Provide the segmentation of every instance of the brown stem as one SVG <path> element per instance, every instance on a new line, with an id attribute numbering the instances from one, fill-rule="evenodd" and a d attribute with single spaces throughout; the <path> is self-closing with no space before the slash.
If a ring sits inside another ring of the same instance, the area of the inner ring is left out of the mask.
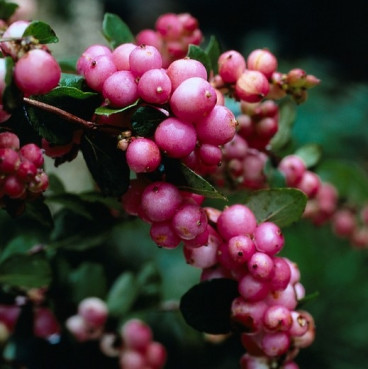
<path id="1" fill-rule="evenodd" d="M 82 126 L 86 129 L 94 130 L 98 130 L 110 132 L 120 133 L 121 129 L 118 127 L 107 125 L 100 125 L 90 121 L 88 121 L 66 111 L 52 105 L 32 99 L 23 96 L 23 101 L 27 104 L 31 106 L 36 107 L 43 110 L 59 116 L 65 120 L 74 123 L 78 124 Z"/>

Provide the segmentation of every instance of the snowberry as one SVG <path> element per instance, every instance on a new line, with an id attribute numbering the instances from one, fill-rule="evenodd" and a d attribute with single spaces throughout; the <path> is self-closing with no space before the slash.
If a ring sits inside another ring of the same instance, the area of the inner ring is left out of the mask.
<path id="1" fill-rule="evenodd" d="M 247 59 L 247 65 L 248 69 L 252 70 L 256 70 L 264 74 L 269 79 L 277 69 L 277 60 L 275 56 L 269 51 L 265 49 L 257 49 L 252 51 L 249 55 Z"/>
<path id="2" fill-rule="evenodd" d="M 126 71 L 130 70 L 130 64 L 129 59 L 130 53 L 138 46 L 132 43 L 124 43 L 115 48 L 112 52 L 112 59 L 118 71 L 119 70 L 126 70 Z"/>
<path id="3" fill-rule="evenodd" d="M 240 76 L 245 70 L 246 64 L 244 57 L 238 52 L 234 50 L 230 50 L 221 54 L 218 60 L 219 74 L 225 83 L 235 83 Z"/>
<path id="4" fill-rule="evenodd" d="M 106 321 L 108 313 L 106 303 L 102 300 L 96 297 L 90 297 L 82 300 L 78 306 L 78 314 L 85 320 L 87 324 L 93 327 L 99 327 L 104 325 Z"/>
<path id="5" fill-rule="evenodd" d="M 240 76 L 236 82 L 235 89 L 238 98 L 245 101 L 254 103 L 262 100 L 268 93 L 270 88 L 267 78 L 261 72 L 250 70 L 245 70 Z"/>
<path id="6" fill-rule="evenodd" d="M 142 44 L 131 51 L 129 58 L 130 71 L 132 72 L 135 77 L 140 77 L 147 71 L 151 69 L 160 69 L 162 66 L 162 58 L 160 53 L 154 46 Z"/>

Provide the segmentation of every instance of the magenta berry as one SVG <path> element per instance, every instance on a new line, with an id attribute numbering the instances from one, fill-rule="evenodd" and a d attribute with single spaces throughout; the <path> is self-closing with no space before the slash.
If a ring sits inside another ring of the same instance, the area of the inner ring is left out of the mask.
<path id="1" fill-rule="evenodd" d="M 194 149 L 196 144 L 197 138 L 196 132 L 194 126 L 190 123 L 185 122 L 171 116 L 160 123 L 155 132 L 154 139 L 159 148 L 167 155 L 174 158 L 182 158 L 190 154 Z"/>
<path id="2" fill-rule="evenodd" d="M 229 239 L 228 244 L 229 253 L 231 257 L 236 263 L 243 264 L 247 262 L 252 256 L 256 250 L 255 245 L 253 241 L 249 235 L 239 235 Z"/>
<path id="3" fill-rule="evenodd" d="M 266 355 L 270 357 L 274 357 L 279 356 L 287 352 L 289 348 L 290 344 L 290 339 L 287 333 L 283 332 L 277 332 L 275 333 L 266 333 L 263 337 L 261 343 L 262 349 Z"/>
<path id="4" fill-rule="evenodd" d="M 78 73 L 84 76 L 85 72 L 89 65 L 92 60 L 96 57 L 101 55 L 105 55 L 109 56 L 111 55 L 111 51 L 107 46 L 99 44 L 95 44 L 90 46 L 82 53 L 77 62 L 76 68 Z"/>
<path id="5" fill-rule="evenodd" d="M 24 182 L 19 179 L 16 175 L 8 175 L 5 179 L 3 185 L 3 190 L 5 194 L 12 198 L 19 198 L 25 193 L 26 189 Z"/>
<path id="6" fill-rule="evenodd" d="M 225 83 L 236 83 L 237 80 L 245 70 L 246 64 L 244 57 L 238 52 L 234 50 L 229 50 L 231 51 L 227 51 L 220 55 L 218 62 L 219 70 L 219 74 Z"/>
<path id="7" fill-rule="evenodd" d="M 216 105 L 209 114 L 202 118 L 197 121 L 196 127 L 198 138 L 201 142 L 213 145 L 222 145 L 232 140 L 236 132 L 237 122 L 234 115 L 226 106 Z"/>
<path id="8" fill-rule="evenodd" d="M 160 222 L 168 220 L 172 218 L 175 213 L 182 202 L 182 198 L 178 189 L 173 185 L 169 183 L 163 182 L 154 182 L 147 187 L 142 194 L 141 206 L 146 215 L 151 221 L 156 222 Z"/>
<path id="9" fill-rule="evenodd" d="M 131 169 L 137 173 L 151 172 L 157 169 L 161 162 L 161 156 L 160 151 L 158 147 L 155 142 L 147 138 L 137 138 L 132 141 L 129 145 L 126 152 L 126 157 L 128 165 Z"/>
<path id="10" fill-rule="evenodd" d="M 300 182 L 306 170 L 305 164 L 301 158 L 295 155 L 290 155 L 283 158 L 279 164 L 278 169 L 285 175 L 286 183 L 290 186 L 294 186 Z"/>
<path id="11" fill-rule="evenodd" d="M 142 321 L 138 319 L 131 319 L 124 324 L 121 329 L 121 336 L 123 340 L 123 344 L 129 349 L 136 350 L 143 350 L 149 345 L 152 340 L 152 332 L 150 328 L 147 324 Z"/>
<path id="12" fill-rule="evenodd" d="M 131 52 L 138 46 L 132 43 L 125 43 L 120 45 L 112 51 L 112 59 L 118 71 L 119 70 L 124 70 L 129 71 L 130 69 L 129 57 Z"/>
<path id="13" fill-rule="evenodd" d="M 110 105 L 118 108 L 127 106 L 131 104 L 137 100 L 139 96 L 138 92 L 138 88 L 137 84 L 133 75 L 130 71 L 117 71 L 113 73 L 103 82 L 102 89 L 103 96 L 108 100 Z"/>
<path id="14" fill-rule="evenodd" d="M 3 174 L 14 173 L 17 169 L 20 163 L 20 158 L 17 152 L 14 150 L 10 148 L 0 148 L 0 174 Z"/>
<path id="15" fill-rule="evenodd" d="M 234 236 L 252 234 L 256 227 L 256 219 L 254 215 L 250 209 L 244 205 L 239 204 L 235 204 L 226 208 L 219 217 L 217 223 L 217 228 L 222 237 L 226 240 L 228 240 Z"/>
<path id="16" fill-rule="evenodd" d="M 33 328 L 35 336 L 46 339 L 53 335 L 57 335 L 61 333 L 61 327 L 54 314 L 49 308 L 43 307 L 39 307 L 35 310 L 34 317 L 34 324 Z"/>
<path id="17" fill-rule="evenodd" d="M 215 107 L 217 99 L 217 95 L 213 87 L 205 79 L 198 77 L 193 77 L 183 81 L 175 90 L 172 95 L 170 101 L 170 106 L 174 114 L 180 119 L 190 122 L 195 122 L 207 116 L 212 110 Z"/>
<path id="18" fill-rule="evenodd" d="M 255 278 L 250 274 L 246 274 L 239 280 L 238 289 L 240 295 L 246 300 L 251 302 L 260 301 L 264 299 L 267 295 L 269 291 L 269 287 L 267 282 Z"/>
<path id="19" fill-rule="evenodd" d="M 270 281 L 270 287 L 273 291 L 280 290 L 284 290 L 288 285 L 291 279 L 291 269 L 286 259 L 279 257 L 273 257 L 273 261 L 274 269 L 272 277 Z"/>
<path id="20" fill-rule="evenodd" d="M 272 258 L 268 255 L 262 252 L 255 252 L 250 258 L 247 263 L 248 268 L 249 272 L 252 276 L 261 280 L 270 280 L 274 272 L 274 264 Z"/>
<path id="21" fill-rule="evenodd" d="M 36 145 L 32 143 L 30 143 L 21 147 L 19 153 L 21 157 L 30 161 L 38 168 L 42 166 L 44 161 L 42 149 L 40 148 Z"/>
<path id="22" fill-rule="evenodd" d="M 16 62 L 14 70 L 14 76 L 17 86 L 28 96 L 30 95 L 45 94 L 58 85 L 61 75 L 61 70 L 58 64 L 52 55 L 47 52 L 47 51 L 39 49 L 33 49 L 28 52 L 20 59 Z"/>
<path id="23" fill-rule="evenodd" d="M 117 69 L 114 63 L 111 55 L 99 55 L 90 59 L 88 64 L 85 68 L 84 73 L 86 81 L 89 87 L 97 91 L 102 92 L 103 85 L 107 78 L 117 71 Z"/>
<path id="24" fill-rule="evenodd" d="M 276 305 L 268 307 L 263 316 L 263 321 L 265 328 L 271 331 L 288 331 L 292 324 L 292 318 L 290 310 L 285 307 L 281 305 Z"/>
<path id="25" fill-rule="evenodd" d="M 175 248 L 181 243 L 181 238 L 177 234 L 171 224 L 171 221 L 166 221 L 162 222 L 154 222 L 151 226 L 150 231 L 150 235 L 153 241 L 160 247 L 171 249 Z"/>

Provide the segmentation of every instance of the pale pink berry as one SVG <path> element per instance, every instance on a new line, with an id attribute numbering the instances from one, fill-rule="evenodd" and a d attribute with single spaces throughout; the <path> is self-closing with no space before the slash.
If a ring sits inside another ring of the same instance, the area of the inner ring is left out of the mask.
<path id="1" fill-rule="evenodd" d="M 228 207 L 222 212 L 217 221 L 217 228 L 222 237 L 226 240 L 228 240 L 234 236 L 251 234 L 255 231 L 256 225 L 256 219 L 254 215 L 250 209 L 244 205 L 239 204 L 235 204 Z"/>
<path id="2" fill-rule="evenodd" d="M 129 56 L 129 60 L 130 70 L 135 77 L 140 77 L 147 71 L 151 69 L 160 69 L 162 66 L 162 58 L 160 53 L 154 46 L 148 45 L 142 45 L 138 46 L 133 50 L 131 52 Z"/>
<path id="3" fill-rule="evenodd" d="M 266 77 L 261 72 L 250 70 L 246 70 L 241 74 L 236 83 L 235 90 L 238 98 L 247 102 L 252 102 L 250 103 L 259 102 L 268 94 L 270 88 L 269 83 Z"/>
<path id="4" fill-rule="evenodd" d="M 19 150 L 20 146 L 20 143 L 19 139 L 17 135 L 11 132 L 3 132 L 1 133 L 0 134 L 0 148 L 9 148 L 15 150 Z"/>
<path id="5" fill-rule="evenodd" d="M 107 319 L 108 313 L 107 306 L 105 302 L 99 298 L 95 297 L 84 298 L 79 304 L 78 307 L 78 314 L 85 320 L 87 324 L 93 327 L 99 327 L 104 325 Z"/>
<path id="6" fill-rule="evenodd" d="M 266 333 L 263 337 L 261 343 L 262 349 L 267 356 L 272 357 L 276 357 L 286 353 L 290 346 L 290 339 L 287 333 L 283 332 L 277 332 L 275 333 Z"/>
<path id="7" fill-rule="evenodd" d="M 168 13 L 162 15 L 157 19 L 155 24 L 155 28 L 165 40 L 167 40 L 178 39 L 181 35 L 183 31 L 183 26 L 177 14 L 172 13 Z"/>
<path id="8" fill-rule="evenodd" d="M 267 308 L 265 312 L 263 318 L 264 327 L 271 331 L 288 331 L 292 324 L 292 318 L 290 310 L 284 306 L 280 305 L 275 305 Z"/>
<path id="9" fill-rule="evenodd" d="M 264 74 L 269 79 L 277 69 L 278 64 L 275 56 L 269 51 L 265 49 L 257 49 L 252 51 L 249 55 L 247 59 L 247 65 L 248 69 L 252 70 L 256 70 Z"/>
<path id="10" fill-rule="evenodd" d="M 99 44 L 93 44 L 86 49 L 79 58 L 77 62 L 76 68 L 78 73 L 84 76 L 85 72 L 89 65 L 92 60 L 96 57 L 101 55 L 105 55 L 109 56 L 111 55 L 111 51 L 107 46 Z"/>
<path id="11" fill-rule="evenodd" d="M 162 369 L 165 364 L 167 357 L 167 353 L 166 348 L 160 343 L 155 341 L 151 341 L 146 348 L 145 357 L 147 364 L 153 369 Z"/>
<path id="12" fill-rule="evenodd" d="M 149 345 L 152 340 L 152 332 L 150 328 L 147 324 L 142 321 L 138 319 L 131 319 L 124 323 L 121 329 L 121 336 L 123 340 L 123 345 L 129 349 L 136 350 L 143 350 Z"/>
<path id="13" fill-rule="evenodd" d="M 199 77 L 207 81 L 207 73 L 206 69 L 202 63 L 194 59 L 185 58 L 183 59 L 179 59 L 172 62 L 167 69 L 167 74 L 172 82 L 172 86 L 173 92 L 184 80 L 194 77 Z"/>
<path id="14" fill-rule="evenodd" d="M 300 182 L 306 170 L 305 162 L 299 157 L 295 155 L 288 155 L 283 158 L 280 162 L 278 167 L 281 172 L 285 175 L 286 184 L 293 187 L 297 185 L 296 184 Z"/>
<path id="15" fill-rule="evenodd" d="M 249 272 L 252 276 L 261 280 L 270 280 L 274 272 L 274 265 L 273 261 L 271 257 L 265 253 L 261 252 L 255 252 L 250 258 L 247 263 L 248 268 Z"/>
<path id="16" fill-rule="evenodd" d="M 126 71 L 130 70 L 130 64 L 129 59 L 130 53 L 138 46 L 132 43 L 125 43 L 120 45 L 112 51 L 112 59 L 118 71 L 119 70 L 126 70 Z"/>
<path id="17" fill-rule="evenodd" d="M 14 76 L 16 84 L 23 92 L 26 96 L 41 94 L 46 94 L 58 85 L 61 75 L 61 70 L 59 65 L 51 54 L 44 50 L 40 49 L 34 49 L 29 51 L 16 62 L 14 69 Z"/>
<path id="18" fill-rule="evenodd" d="M 283 248 L 284 244 L 284 238 L 280 229 L 275 223 L 269 222 L 264 222 L 259 224 L 255 230 L 254 235 L 255 244 L 258 251 L 266 253 L 270 255 L 274 255 L 278 253 Z"/>
<path id="19" fill-rule="evenodd" d="M 284 290 L 288 285 L 291 279 L 291 269 L 287 260 L 281 257 L 273 257 L 273 261 L 274 269 L 272 277 L 270 281 L 270 286 L 271 290 L 275 291 L 280 290 Z"/>
<path id="20" fill-rule="evenodd" d="M 246 274 L 239 280 L 238 289 L 240 295 L 246 300 L 252 302 L 263 300 L 269 292 L 269 287 L 268 283 L 255 278 L 250 274 Z"/>
<path id="21" fill-rule="evenodd" d="M 161 50 L 163 43 L 161 35 L 157 32 L 153 30 L 149 29 L 145 29 L 141 31 L 136 35 L 136 41 L 137 45 L 141 45 L 142 44 L 154 46 L 156 49 Z"/>
<path id="22" fill-rule="evenodd" d="M 308 197 L 309 198 L 313 198 L 318 192 L 319 188 L 321 184 L 321 181 L 318 175 L 312 171 L 306 170 L 301 179 L 297 184 L 296 187 L 297 188 L 304 192 Z"/>
<path id="23" fill-rule="evenodd" d="M 166 103 L 169 99 L 171 92 L 172 88 L 170 79 L 164 69 L 151 69 L 144 73 L 141 77 L 138 83 L 138 93 L 140 97 L 144 100 L 149 103 L 156 104 L 162 104 Z"/>
<path id="24" fill-rule="evenodd" d="M 29 25 L 31 23 L 28 21 L 22 20 L 18 20 L 14 22 L 5 30 L 5 31 L 1 37 L 5 39 L 10 38 L 18 38 L 18 39 L 22 37 L 24 32 Z M 13 41 L 4 41 L 6 42 L 1 42 L 1 48 L 5 55 L 9 55 L 13 57 L 15 59 L 17 55 L 17 51 L 18 47 L 17 47 L 15 42 Z"/>

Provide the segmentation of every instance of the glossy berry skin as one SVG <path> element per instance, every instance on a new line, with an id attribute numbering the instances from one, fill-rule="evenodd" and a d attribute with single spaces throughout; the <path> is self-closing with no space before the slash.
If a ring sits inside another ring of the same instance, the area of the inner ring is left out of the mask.
<path id="1" fill-rule="evenodd" d="M 229 50 L 220 55 L 218 62 L 219 70 L 219 74 L 225 83 L 235 83 L 240 76 L 245 70 L 246 64 L 244 57 L 238 52 L 234 50 Z"/>
<path id="2" fill-rule="evenodd" d="M 269 93 L 270 87 L 267 79 L 261 72 L 250 70 L 245 70 L 238 79 L 236 83 L 235 90 L 238 97 L 241 100 L 252 103 L 259 102 Z"/>
<path id="3" fill-rule="evenodd" d="M 147 71 L 151 69 L 160 69 L 162 66 L 162 58 L 160 53 L 154 46 L 148 45 L 141 45 L 132 50 L 129 56 L 129 60 L 130 70 L 135 77 L 140 77 Z"/>
<path id="4" fill-rule="evenodd" d="M 226 240 L 228 240 L 234 236 L 252 234 L 256 227 L 256 219 L 254 215 L 249 208 L 244 205 L 239 204 L 235 204 L 226 208 L 222 213 L 218 219 L 217 224 L 217 228 L 222 237 Z"/>
<path id="5" fill-rule="evenodd" d="M 258 251 L 266 253 L 270 255 L 274 255 L 278 253 L 283 248 L 284 244 L 284 238 L 280 229 L 277 225 L 271 222 L 264 222 L 259 224 L 255 230 L 254 236 L 256 247 Z"/>
<path id="6" fill-rule="evenodd" d="M 161 222 L 153 222 L 150 229 L 150 235 L 153 241 L 160 247 L 168 249 L 172 249 L 178 246 L 182 240 L 175 231 L 170 221 L 165 221 Z"/>
<path id="7" fill-rule="evenodd" d="M 196 144 L 197 138 L 196 132 L 194 126 L 190 123 L 185 122 L 171 116 L 160 123 L 155 132 L 154 138 L 156 143 L 161 150 L 169 156 L 173 158 L 182 158 L 190 154 L 194 149 Z"/>
<path id="8" fill-rule="evenodd" d="M 14 69 L 14 76 L 16 84 L 23 92 L 27 96 L 32 95 L 45 94 L 58 85 L 61 75 L 61 69 L 53 56 L 44 50 L 38 49 L 33 49 L 28 52 L 20 59 L 16 63 Z"/>
<path id="9" fill-rule="evenodd" d="M 137 173 L 153 172 L 157 169 L 161 162 L 161 154 L 159 149 L 155 142 L 147 138 L 135 138 L 129 145 L 127 149 L 126 154 L 127 163 L 130 168 Z"/>
<path id="10" fill-rule="evenodd" d="M 277 69 L 278 64 L 275 56 L 269 51 L 265 49 L 257 49 L 252 51 L 249 55 L 247 59 L 247 65 L 248 69 L 252 70 L 256 70 L 264 74 L 269 79 Z"/>

